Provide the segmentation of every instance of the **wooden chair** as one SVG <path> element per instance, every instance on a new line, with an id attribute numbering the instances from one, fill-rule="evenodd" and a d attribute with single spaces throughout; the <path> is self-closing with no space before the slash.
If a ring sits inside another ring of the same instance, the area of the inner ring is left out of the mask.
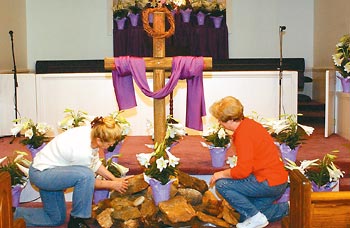
<path id="1" fill-rule="evenodd" d="M 11 182 L 11 178 L 9 173 L 7 172 L 1 172 L 0 175 L 0 227 L 3 228 L 13 228 L 11 227 L 19 228 L 26 227 L 26 225 L 24 219 L 19 219 L 13 220 L 12 203 Z"/>
<path id="2" fill-rule="evenodd" d="M 282 219 L 282 228 L 308 228 L 315 227 L 319 228 L 324 227 L 331 228 L 350 227 L 350 191 L 330 192 L 311 192 L 311 182 L 298 170 L 293 170 L 289 172 L 290 180 L 290 210 L 289 215 Z"/>

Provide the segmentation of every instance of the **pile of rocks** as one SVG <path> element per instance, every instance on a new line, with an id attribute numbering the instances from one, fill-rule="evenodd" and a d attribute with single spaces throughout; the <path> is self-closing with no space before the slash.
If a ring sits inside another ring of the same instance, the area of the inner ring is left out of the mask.
<path id="1" fill-rule="evenodd" d="M 115 227 L 127 228 L 146 227 L 202 227 L 207 225 L 211 227 L 229 227 L 238 224 L 239 214 L 224 200 L 220 200 L 209 190 L 206 182 L 202 180 L 189 175 L 179 170 L 178 181 L 174 182 L 172 186 L 170 200 L 161 202 L 156 206 L 153 201 L 151 189 L 148 184 L 143 180 L 143 174 L 137 175 L 129 179 L 129 188 L 127 192 L 123 194 L 116 192 L 112 192 L 110 198 L 100 201 L 97 205 L 93 205 L 93 217 L 95 217 L 101 226 L 106 228 Z"/>

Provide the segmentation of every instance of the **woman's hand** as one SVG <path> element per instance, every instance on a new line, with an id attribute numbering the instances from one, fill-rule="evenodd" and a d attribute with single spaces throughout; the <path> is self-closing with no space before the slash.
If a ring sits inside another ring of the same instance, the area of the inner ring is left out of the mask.
<path id="1" fill-rule="evenodd" d="M 125 193 L 127 191 L 128 187 L 128 179 L 132 177 L 133 176 L 126 176 L 128 177 L 118 178 L 117 178 L 111 181 L 111 189 L 115 190 L 121 193 Z"/>
<path id="2" fill-rule="evenodd" d="M 228 169 L 214 173 L 210 180 L 209 185 L 210 188 L 212 188 L 215 184 L 216 181 L 223 178 L 231 178 L 230 173 L 230 169 Z"/>

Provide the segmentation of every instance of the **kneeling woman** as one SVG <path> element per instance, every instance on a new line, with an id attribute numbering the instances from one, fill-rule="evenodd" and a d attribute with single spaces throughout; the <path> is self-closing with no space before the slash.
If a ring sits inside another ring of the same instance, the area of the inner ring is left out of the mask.
<path id="1" fill-rule="evenodd" d="M 284 193 L 286 188 L 288 179 L 288 175 L 280 158 L 278 150 L 274 143 L 273 139 L 262 125 L 249 118 L 244 117 L 242 104 L 235 98 L 230 96 L 222 99 L 211 106 L 210 111 L 213 116 L 218 119 L 219 123 L 226 129 L 233 131 L 232 141 L 236 151 L 237 163 L 235 167 L 214 173 L 210 181 L 210 185 L 215 185 L 217 192 L 236 210 L 240 213 L 240 223 L 237 224 L 237 228 L 248 228 L 266 227 L 270 221 L 276 221 L 288 214 L 289 206 L 287 202 L 278 204 L 273 203 Z"/>
<path id="2" fill-rule="evenodd" d="M 73 187 L 72 208 L 68 228 L 79 227 L 89 227 L 88 223 L 91 222 L 92 202 L 94 188 L 105 188 L 123 193 L 128 189 L 128 177 L 124 178 L 117 178 L 104 167 L 99 158 L 99 149 L 105 149 L 114 144 L 115 141 L 121 137 L 121 127 L 110 117 L 97 117 L 91 122 L 91 126 L 84 126 L 70 129 L 60 134 L 51 140 L 35 157 L 29 170 L 30 182 L 39 188 L 40 196 L 43 203 L 43 208 L 26 208 L 20 207 L 15 210 L 15 218 L 21 217 L 25 219 L 27 226 L 58 226 L 64 224 L 66 217 L 66 205 L 64 193 L 65 189 Z M 107 180 L 101 180 L 95 179 L 95 173 L 103 176 Z"/>

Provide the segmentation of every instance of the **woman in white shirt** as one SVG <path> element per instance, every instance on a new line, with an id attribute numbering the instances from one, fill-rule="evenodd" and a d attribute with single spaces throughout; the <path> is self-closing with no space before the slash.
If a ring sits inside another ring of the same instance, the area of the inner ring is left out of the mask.
<path id="1" fill-rule="evenodd" d="M 60 134 L 48 143 L 35 157 L 29 171 L 29 175 L 31 183 L 38 187 L 43 204 L 43 208 L 17 208 L 14 215 L 16 219 L 20 217 L 25 219 L 27 226 L 58 226 L 64 224 L 66 217 L 66 206 L 64 194 L 65 189 L 73 187 L 72 208 L 68 228 L 81 227 L 89 227 L 89 222 L 91 222 L 91 207 L 94 188 L 103 188 L 117 191 L 122 193 L 126 191 L 128 187 L 128 177 L 122 178 L 117 178 L 104 167 L 99 158 L 99 149 L 105 149 L 114 144 L 117 139 L 121 137 L 121 127 L 110 117 L 97 117 L 91 122 L 91 126 L 84 126 L 71 129 Z M 95 173 L 103 176 L 106 180 L 95 179 Z"/>

